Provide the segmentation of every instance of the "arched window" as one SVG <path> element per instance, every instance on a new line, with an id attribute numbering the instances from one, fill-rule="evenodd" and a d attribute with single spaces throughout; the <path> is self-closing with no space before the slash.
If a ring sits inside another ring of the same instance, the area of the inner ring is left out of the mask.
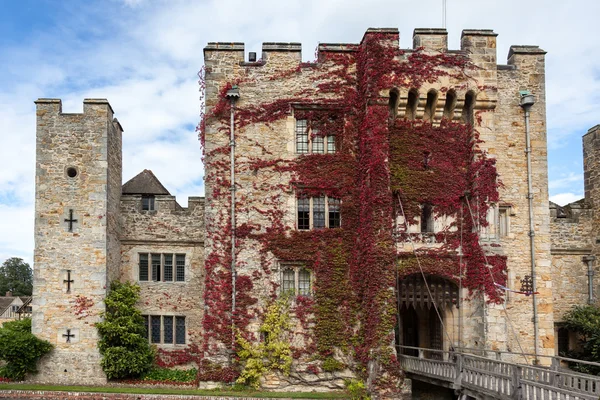
<path id="1" fill-rule="evenodd" d="M 396 88 L 390 90 L 389 95 L 389 117 L 391 121 L 395 120 L 397 115 L 399 96 L 399 95 L 398 89 L 394 89 Z"/>
<path id="2" fill-rule="evenodd" d="M 433 122 L 433 121 L 435 117 L 438 94 L 436 90 L 432 89 L 427 93 L 427 100 L 425 109 L 424 118 L 426 121 Z"/>
<path id="3" fill-rule="evenodd" d="M 407 104 L 406 109 L 405 115 L 406 119 L 410 120 L 414 120 L 416 116 L 416 113 L 419 100 L 419 94 L 417 90 L 415 89 L 411 89 L 408 94 Z"/>
<path id="4" fill-rule="evenodd" d="M 476 99 L 476 94 L 472 91 L 468 91 L 465 96 L 465 100 L 462 112 L 462 116 L 463 122 L 473 125 L 474 121 L 474 113 L 473 111 Z"/>
<path id="5" fill-rule="evenodd" d="M 448 120 L 452 120 L 454 114 L 454 110 L 456 105 L 457 99 L 456 93 L 453 88 L 446 93 L 446 97 L 443 114 L 443 118 Z"/>

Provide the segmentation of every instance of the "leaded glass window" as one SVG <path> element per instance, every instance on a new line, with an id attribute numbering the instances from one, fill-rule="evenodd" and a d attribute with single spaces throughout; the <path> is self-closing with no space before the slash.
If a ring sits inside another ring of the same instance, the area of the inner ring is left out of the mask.
<path id="1" fill-rule="evenodd" d="M 341 223 L 340 212 L 340 200 L 333 198 L 328 198 L 328 218 L 329 228 L 339 228 Z"/>
<path id="2" fill-rule="evenodd" d="M 298 272 L 298 295 L 305 296 L 306 296 L 310 295 L 311 289 L 311 281 L 310 272 L 304 268 L 300 268 Z"/>
<path id="3" fill-rule="evenodd" d="M 159 316 L 151 316 L 151 342 L 154 343 L 160 343 L 161 341 L 161 317 Z"/>
<path id="4" fill-rule="evenodd" d="M 312 148 L 312 152 L 315 153 L 320 153 L 320 154 L 324 153 L 325 149 L 324 144 L 324 137 L 319 135 L 318 132 L 313 131 Z"/>
<path id="5" fill-rule="evenodd" d="M 313 200 L 313 228 L 325 228 L 325 197 L 314 197 Z"/>
<path id="6" fill-rule="evenodd" d="M 327 153 L 335 153 L 336 151 L 336 147 L 335 136 L 327 136 Z"/>
<path id="7" fill-rule="evenodd" d="M 297 229 L 302 230 L 306 230 L 310 229 L 310 198 L 298 198 L 298 207 Z"/>
<path id="8" fill-rule="evenodd" d="M 139 254 L 139 280 L 142 281 L 148 281 L 148 275 L 149 271 L 148 264 L 148 254 Z"/>
<path id="9" fill-rule="evenodd" d="M 164 259 L 164 281 L 173 281 L 173 255 L 171 254 L 165 254 L 163 255 Z"/>
<path id="10" fill-rule="evenodd" d="M 168 344 L 172 344 L 173 342 L 173 317 L 171 316 L 163 316 L 163 343 Z"/>
<path id="11" fill-rule="evenodd" d="M 303 119 L 298 119 L 300 120 L 296 120 L 296 151 L 301 154 L 308 153 L 309 148 L 308 147 L 309 139 L 307 123 L 307 120 Z"/>
<path id="12" fill-rule="evenodd" d="M 185 281 L 185 255 L 181 254 L 177 254 L 179 255 L 176 255 L 176 280 L 179 282 Z"/>
<path id="13" fill-rule="evenodd" d="M 282 292 L 285 293 L 290 293 L 294 294 L 295 290 L 295 273 L 294 269 L 288 268 L 283 270 L 282 283 Z"/>
<path id="14" fill-rule="evenodd" d="M 176 344 L 185 344 L 186 342 L 186 332 L 185 317 L 180 316 L 176 316 Z"/>

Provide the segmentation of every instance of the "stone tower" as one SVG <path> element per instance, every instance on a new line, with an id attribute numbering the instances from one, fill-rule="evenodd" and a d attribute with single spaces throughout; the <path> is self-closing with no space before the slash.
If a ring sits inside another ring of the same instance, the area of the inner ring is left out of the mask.
<path id="1" fill-rule="evenodd" d="M 34 275 L 32 331 L 39 337 L 52 343 L 55 349 L 38 364 L 40 373 L 33 378 L 41 382 L 102 384 L 107 380 L 101 368 L 97 343 L 99 338 L 94 324 L 100 320 L 108 283 L 118 277 L 120 257 L 118 210 L 121 192 L 122 168 L 122 156 L 121 152 L 122 128 L 113 115 L 113 110 L 106 99 L 84 99 L 83 114 L 62 113 L 61 99 L 40 99 L 35 102 L 37 106 L 36 163 L 36 197 Z"/>

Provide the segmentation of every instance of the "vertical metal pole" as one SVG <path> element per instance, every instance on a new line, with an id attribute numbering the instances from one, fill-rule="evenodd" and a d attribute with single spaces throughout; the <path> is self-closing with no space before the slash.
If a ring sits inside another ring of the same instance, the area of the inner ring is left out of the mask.
<path id="1" fill-rule="evenodd" d="M 530 115 L 529 108 L 531 107 L 524 107 L 525 117 L 526 139 L 526 148 L 525 150 L 527 162 L 528 197 L 529 213 L 529 226 L 530 248 L 532 287 L 533 318 L 534 338 L 534 345 L 535 363 L 538 363 L 538 351 L 539 339 L 538 324 L 537 301 L 537 297 L 535 293 L 537 292 L 535 257 L 535 240 L 533 200 L 532 179 L 531 154 L 531 146 L 529 122 Z"/>
<path id="2" fill-rule="evenodd" d="M 235 106 L 236 98 L 231 96 L 230 129 L 230 156 L 231 204 L 231 275 L 232 295 L 231 318 L 231 339 L 232 353 L 235 348 L 235 319 L 236 297 L 236 227 L 235 204 L 236 200 L 235 171 L 235 143 L 234 120 Z"/>

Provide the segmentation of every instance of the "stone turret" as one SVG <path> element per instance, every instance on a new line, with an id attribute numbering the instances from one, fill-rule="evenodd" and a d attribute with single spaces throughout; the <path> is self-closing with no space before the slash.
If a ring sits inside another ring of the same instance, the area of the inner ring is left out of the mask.
<path id="1" fill-rule="evenodd" d="M 82 114 L 63 114 L 60 99 L 40 99 L 36 101 L 37 107 L 36 160 L 36 199 L 33 309 L 32 330 L 38 337 L 50 341 L 55 349 L 43 358 L 39 366 L 40 373 L 34 376 L 36 381 L 71 384 L 79 383 L 100 384 L 107 382 L 101 367 L 97 331 L 93 324 L 101 320 L 108 283 L 118 277 L 120 260 L 119 229 L 118 217 L 122 175 L 121 147 L 122 129 L 117 120 L 113 118 L 113 110 L 105 99 L 85 99 Z"/>

